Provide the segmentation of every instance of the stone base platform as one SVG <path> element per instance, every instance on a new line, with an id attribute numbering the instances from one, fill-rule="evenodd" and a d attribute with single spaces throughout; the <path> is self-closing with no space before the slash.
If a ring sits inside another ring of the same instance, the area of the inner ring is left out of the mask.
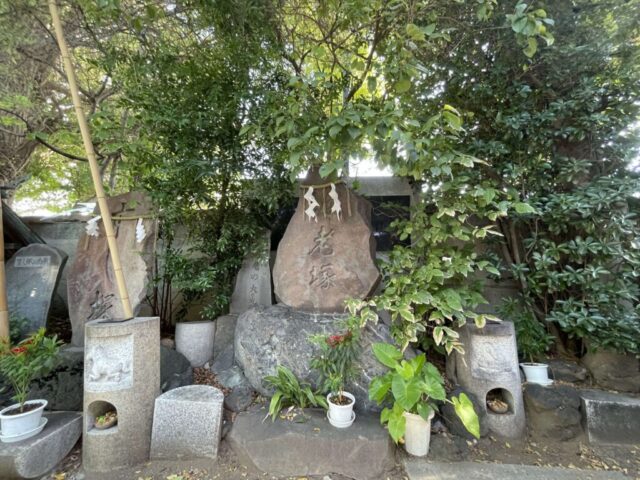
<path id="1" fill-rule="evenodd" d="M 0 478 L 5 480 L 38 478 L 51 470 L 69 453 L 80 437 L 82 430 L 82 414 L 75 412 L 51 412 L 44 415 L 48 419 L 48 423 L 41 433 L 31 438 L 15 443 L 0 443 Z"/>
<path id="2" fill-rule="evenodd" d="M 297 423 L 287 420 L 278 419 L 273 423 L 270 418 L 264 420 L 268 410 L 264 407 L 255 407 L 251 410 L 239 414 L 226 439 L 242 463 L 252 465 L 261 471 L 273 476 L 303 476 L 339 474 L 358 480 L 364 480 L 385 478 L 385 472 L 394 467 L 394 447 L 387 431 L 381 427 L 377 415 L 359 415 L 352 426 L 346 429 L 336 429 L 329 424 L 324 410 L 307 410 L 309 420 L 304 423 Z"/>
<path id="3" fill-rule="evenodd" d="M 405 458 L 404 465 L 408 480 L 517 480 L 623 480 L 628 477 L 619 472 L 613 472 L 590 470 L 583 470 L 554 467 L 542 467 L 527 465 L 499 464 L 472 462 L 456 462 L 452 463 L 438 462 L 429 462 L 424 459 Z"/>
<path id="4" fill-rule="evenodd" d="M 593 390 L 581 392 L 583 417 L 585 429 L 590 443 L 595 444 L 640 444 L 640 398 L 632 397 L 625 395 Z"/>

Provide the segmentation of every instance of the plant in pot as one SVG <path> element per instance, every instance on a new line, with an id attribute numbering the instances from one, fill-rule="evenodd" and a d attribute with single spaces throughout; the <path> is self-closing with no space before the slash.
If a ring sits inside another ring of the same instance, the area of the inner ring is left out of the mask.
<path id="1" fill-rule="evenodd" d="M 274 393 L 271 399 L 268 414 L 274 421 L 283 409 L 288 408 L 288 412 L 283 417 L 293 420 L 300 418 L 304 418 L 304 409 L 310 407 L 321 407 L 326 409 L 327 405 L 324 396 L 317 392 L 314 392 L 309 384 L 299 381 L 293 373 L 287 368 L 283 366 L 278 366 L 276 375 L 268 376 L 264 377 L 265 384 L 275 389 Z M 297 408 L 300 412 L 294 412 Z"/>
<path id="2" fill-rule="evenodd" d="M 437 402 L 448 402 L 443 377 L 433 364 L 426 362 L 426 355 L 423 353 L 409 360 L 405 360 L 401 351 L 392 345 L 384 343 L 377 343 L 372 346 L 375 358 L 391 370 L 384 375 L 373 379 L 369 388 L 369 397 L 378 403 L 388 405 L 381 411 L 381 422 L 388 424 L 389 435 L 397 443 L 404 437 L 405 448 L 408 453 L 415 456 L 423 456 L 428 453 L 430 440 L 431 420 L 437 410 Z M 467 430 L 479 439 L 479 421 L 470 399 L 463 393 L 451 399 L 456 413 Z"/>
<path id="3" fill-rule="evenodd" d="M 322 391 L 327 392 L 328 411 L 327 416 L 332 426 L 339 428 L 348 428 L 356 418 L 353 410 L 355 403 L 355 397 L 345 390 L 345 384 L 352 380 L 356 374 L 354 365 L 360 353 L 359 329 L 354 326 L 347 326 L 345 333 L 327 335 L 323 334 L 311 336 L 311 342 L 319 346 L 319 352 L 311 361 L 311 367 L 319 372 Z"/>
<path id="4" fill-rule="evenodd" d="M 42 420 L 42 413 L 47 404 L 47 400 L 41 399 L 26 401 L 32 381 L 48 373 L 55 367 L 60 344 L 56 337 L 46 337 L 44 327 L 38 331 L 13 347 L 8 341 L 1 342 L 0 351 L 0 372 L 12 386 L 15 393 L 12 398 L 18 403 L 9 406 L 0 411 L 0 422 L 1 434 L 0 439 L 4 442 L 13 442 L 28 438 L 40 432 L 46 423 L 46 418 Z"/>

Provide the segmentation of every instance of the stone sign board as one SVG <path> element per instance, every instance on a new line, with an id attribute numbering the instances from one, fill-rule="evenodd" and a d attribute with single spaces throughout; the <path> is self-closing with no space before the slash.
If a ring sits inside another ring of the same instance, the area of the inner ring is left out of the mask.
<path id="1" fill-rule="evenodd" d="M 32 244 L 20 249 L 6 264 L 7 292 L 9 312 L 14 316 L 26 318 L 28 322 L 23 328 L 22 334 L 34 331 L 46 326 L 46 322 L 53 295 L 61 273 L 67 258 L 66 254 L 56 248 L 43 244 Z"/>
<path id="2" fill-rule="evenodd" d="M 257 305 L 268 306 L 272 304 L 271 274 L 269 262 L 270 240 L 270 232 L 267 232 L 263 255 L 259 257 L 249 255 L 244 260 L 241 268 L 237 275 L 234 290 L 231 301 L 230 310 L 230 314 L 240 314 Z"/>

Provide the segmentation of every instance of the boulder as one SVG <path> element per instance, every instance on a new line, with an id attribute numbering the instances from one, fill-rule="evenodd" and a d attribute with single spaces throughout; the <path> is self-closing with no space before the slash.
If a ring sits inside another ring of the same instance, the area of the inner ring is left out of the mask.
<path id="1" fill-rule="evenodd" d="M 173 389 L 193 383 L 193 370 L 189 361 L 185 356 L 178 352 L 161 344 L 160 353 L 160 383 L 162 392 L 166 392 Z"/>
<path id="2" fill-rule="evenodd" d="M 231 390 L 224 400 L 224 407 L 234 412 L 238 412 L 246 410 L 253 402 L 255 392 L 250 383 L 242 373 L 239 367 L 234 366 L 217 374 L 217 380 L 225 387 Z"/>
<path id="3" fill-rule="evenodd" d="M 346 315 L 310 313 L 297 310 L 281 305 L 275 305 L 270 307 L 256 307 L 242 314 L 238 319 L 235 338 L 235 359 L 253 388 L 265 396 L 271 396 L 273 392 L 262 382 L 266 375 L 275 375 L 277 365 L 285 365 L 300 379 L 317 385 L 318 374 L 310 368 L 310 361 L 319 348 L 309 342 L 310 335 L 341 332 L 340 323 Z M 346 387 L 357 399 L 355 409 L 377 410 L 375 403 L 368 399 L 368 386 L 373 377 L 383 374 L 388 370 L 376 360 L 370 347 L 373 342 L 392 342 L 388 327 L 380 323 L 376 325 L 367 325 L 362 336 L 362 353 L 356 368 L 360 373 L 357 379 Z"/>
<path id="4" fill-rule="evenodd" d="M 305 213 L 308 209 L 307 200 L 301 196 L 296 210 L 278 247 L 273 273 L 274 288 L 277 300 L 289 306 L 307 311 L 344 312 L 345 300 L 352 298 L 365 298 L 373 292 L 378 283 L 380 275 L 375 265 L 375 240 L 372 234 L 371 219 L 371 205 L 367 200 L 352 192 L 342 183 L 336 185 L 336 191 L 342 206 L 340 218 L 330 211 L 334 205 L 327 190 L 324 194 L 321 187 L 315 188 L 314 198 L 319 204 L 315 211 L 315 221 L 310 221 Z"/>
<path id="5" fill-rule="evenodd" d="M 588 372 L 586 368 L 578 363 L 560 359 L 551 359 L 548 361 L 550 376 L 554 380 L 572 383 L 582 383 L 586 381 L 588 376 Z"/>
<path id="6" fill-rule="evenodd" d="M 471 440 L 475 438 L 468 432 L 455 412 L 454 407 L 452 403 L 445 402 L 440 408 L 440 412 L 450 433 Z M 480 403 L 475 395 L 465 388 L 458 386 L 453 391 L 448 394 L 448 400 L 452 397 L 456 397 L 462 393 L 466 394 L 472 402 L 476 413 L 478 414 L 480 427 L 480 433 L 481 437 L 486 436 L 489 432 L 489 428 L 486 419 L 487 415 L 486 410 Z"/>
<path id="7" fill-rule="evenodd" d="M 640 360 L 632 355 L 626 355 L 605 351 L 589 352 L 582 358 L 582 362 L 587 368 L 591 374 L 596 384 L 604 388 L 624 392 L 630 392 L 635 393 L 640 392 Z"/>
<path id="8" fill-rule="evenodd" d="M 273 476 L 294 477 L 321 476 L 335 473 L 357 480 L 382 479 L 388 477 L 384 474 L 394 466 L 394 448 L 386 430 L 381 427 L 377 416 L 359 415 L 353 425 L 347 429 L 336 429 L 329 424 L 324 410 L 307 410 L 308 421 L 302 422 L 264 420 L 266 409 L 253 408 L 238 415 L 226 439 L 243 464 L 253 465 L 259 470 Z"/>
<path id="9" fill-rule="evenodd" d="M 83 391 L 84 353 L 83 349 L 74 347 L 65 347 L 60 350 L 58 366 L 46 376 L 38 379 L 33 382 L 29 397 L 30 399 L 42 398 L 48 401 L 48 409 L 52 410 L 71 411 L 82 411 L 83 397 Z"/>
<path id="10" fill-rule="evenodd" d="M 524 387 L 524 400 L 527 419 L 531 432 L 534 436 L 562 440 L 567 440 L 577 437 L 582 431 L 581 423 L 582 417 L 580 410 L 580 396 L 574 387 L 560 385 L 544 386 L 527 382 Z"/>

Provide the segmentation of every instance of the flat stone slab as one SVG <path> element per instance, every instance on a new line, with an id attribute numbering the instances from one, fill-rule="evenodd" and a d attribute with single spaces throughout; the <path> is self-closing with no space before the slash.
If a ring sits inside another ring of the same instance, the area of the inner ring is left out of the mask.
<path id="1" fill-rule="evenodd" d="M 394 466 L 394 447 L 386 430 L 381 427 L 377 415 L 358 415 L 353 425 L 346 429 L 338 429 L 331 426 L 328 421 L 324 410 L 307 410 L 310 419 L 304 423 L 278 419 L 274 422 L 269 419 L 264 420 L 267 411 L 265 407 L 258 407 L 239 414 L 226 438 L 231 447 L 243 463 L 255 466 L 259 470 L 274 476 L 302 476 L 339 474 L 358 480 L 378 479 L 385 478 L 385 472 Z"/>
<path id="2" fill-rule="evenodd" d="M 15 443 L 0 443 L 0 478 L 5 480 L 38 478 L 50 471 L 69 453 L 80 437 L 82 430 L 82 414 L 75 412 L 51 412 L 44 415 L 49 421 L 41 433 L 31 438 Z"/>
<path id="3" fill-rule="evenodd" d="M 409 480 L 517 480 L 622 480 L 628 478 L 621 473 L 601 471 L 522 465 L 484 463 L 474 462 L 456 462 L 452 463 L 436 462 L 429 462 L 424 459 L 406 458 L 403 463 Z"/>
<path id="4" fill-rule="evenodd" d="M 590 443 L 599 444 L 640 444 L 640 399 L 624 395 L 592 390 L 581 391 L 582 406 L 585 428 Z"/>
<path id="5" fill-rule="evenodd" d="M 202 385 L 192 385 L 174 389 L 158 397 L 155 402 L 151 446 L 151 459 L 169 459 L 216 458 L 221 435 L 222 413 L 224 398 L 223 392 L 214 387 Z"/>

